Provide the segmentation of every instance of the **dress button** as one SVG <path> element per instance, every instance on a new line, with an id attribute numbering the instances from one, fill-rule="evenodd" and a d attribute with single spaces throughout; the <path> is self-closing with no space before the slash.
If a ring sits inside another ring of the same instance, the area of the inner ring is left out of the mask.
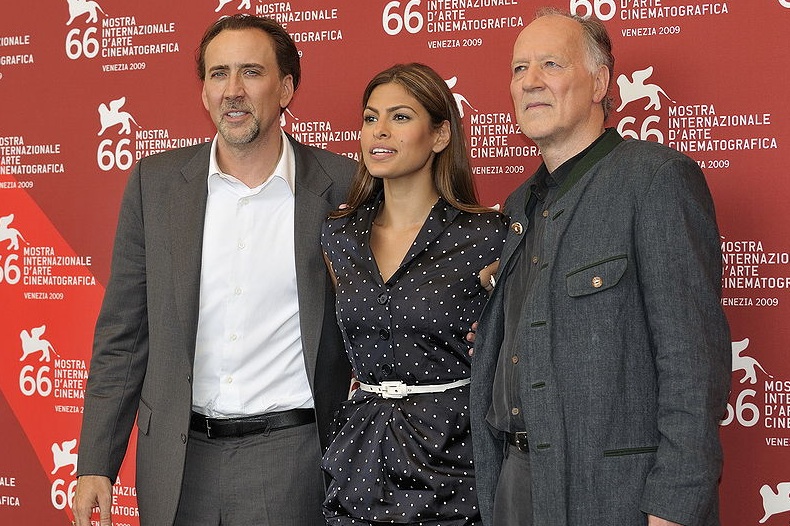
<path id="1" fill-rule="evenodd" d="M 377 298 L 377 302 L 381 305 L 385 305 L 388 301 L 389 297 L 387 293 L 381 293 Z"/>
<path id="2" fill-rule="evenodd" d="M 383 374 L 387 377 L 391 375 L 393 371 L 393 367 L 389 364 L 384 364 L 381 368 Z"/>
<path id="3" fill-rule="evenodd" d="M 517 235 L 521 235 L 522 234 L 524 230 L 522 224 L 518 222 L 514 222 L 511 226 L 512 231 Z"/>
<path id="4" fill-rule="evenodd" d="M 381 329 L 379 333 L 379 336 L 381 340 L 388 340 L 390 337 L 390 331 L 386 329 Z"/>

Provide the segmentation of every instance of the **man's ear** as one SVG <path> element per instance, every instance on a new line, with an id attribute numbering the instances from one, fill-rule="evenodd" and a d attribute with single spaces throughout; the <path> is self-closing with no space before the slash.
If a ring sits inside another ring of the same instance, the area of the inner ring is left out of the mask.
<path id="1" fill-rule="evenodd" d="M 594 77 L 595 82 L 595 86 L 593 102 L 597 104 L 603 101 L 607 95 L 609 86 L 610 76 L 608 67 L 604 65 L 600 65 Z"/>

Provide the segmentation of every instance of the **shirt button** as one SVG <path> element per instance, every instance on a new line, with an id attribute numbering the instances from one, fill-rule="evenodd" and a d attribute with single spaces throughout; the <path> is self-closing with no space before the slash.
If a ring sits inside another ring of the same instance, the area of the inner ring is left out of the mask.
<path id="1" fill-rule="evenodd" d="M 531 260 L 533 264 L 537 264 L 539 259 L 538 256 L 533 256 L 531 259 Z"/>
<path id="2" fill-rule="evenodd" d="M 240 250 L 245 248 L 246 247 L 246 243 L 242 240 L 239 240 L 237 245 Z"/>
<path id="3" fill-rule="evenodd" d="M 242 206 L 248 205 L 249 203 L 249 198 L 243 198 L 239 201 Z"/>
<path id="4" fill-rule="evenodd" d="M 236 341 L 238 338 L 237 334 L 233 334 L 230 336 L 230 340 L 232 341 Z"/>
<path id="5" fill-rule="evenodd" d="M 603 285 L 603 281 L 601 277 L 597 276 L 596 276 L 592 278 L 592 282 L 591 283 L 594 288 L 599 288 Z"/>
<path id="6" fill-rule="evenodd" d="M 181 439 L 182 443 L 186 444 L 187 440 L 187 436 L 186 435 L 182 433 L 181 435 Z"/>
<path id="7" fill-rule="evenodd" d="M 544 209 L 546 210 L 543 210 L 542 215 L 544 218 L 548 217 L 549 213 L 548 209 Z"/>
<path id="8" fill-rule="evenodd" d="M 386 329 L 381 329 L 379 333 L 379 336 L 381 340 L 388 340 L 390 337 L 390 331 Z"/>
<path id="9" fill-rule="evenodd" d="M 387 293 L 381 293 L 377 298 L 377 302 L 381 305 L 385 305 L 388 301 L 389 297 Z"/>
<path id="10" fill-rule="evenodd" d="M 519 408 L 515 407 L 511 409 L 511 413 L 513 416 L 517 416 L 521 413 L 520 412 Z"/>
<path id="11" fill-rule="evenodd" d="M 236 287 L 234 290 L 234 294 L 236 295 L 240 295 L 242 294 L 242 290 L 241 287 Z"/>
<path id="12" fill-rule="evenodd" d="M 519 360 L 518 356 L 516 355 L 515 355 L 511 357 L 511 360 L 513 364 L 517 364 Z"/>
<path id="13" fill-rule="evenodd" d="M 233 378 L 232 376 L 228 376 L 226 380 L 226 383 L 230 384 L 233 383 Z"/>

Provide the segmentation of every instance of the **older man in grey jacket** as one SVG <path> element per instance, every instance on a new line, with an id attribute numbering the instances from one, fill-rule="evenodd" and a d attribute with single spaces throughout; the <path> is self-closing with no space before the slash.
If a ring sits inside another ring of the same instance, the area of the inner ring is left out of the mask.
<path id="1" fill-rule="evenodd" d="M 541 148 L 544 164 L 505 203 L 511 226 L 490 300 L 481 318 L 474 349 L 471 408 L 479 500 L 484 521 L 490 525 L 549 526 L 718 525 L 717 483 L 723 463 L 717 425 L 725 410 L 730 371 L 729 330 L 720 305 L 721 255 L 713 205 L 703 174 L 694 161 L 657 143 L 623 139 L 615 130 L 603 127 L 610 105 L 607 95 L 614 68 L 609 37 L 601 23 L 545 10 L 520 34 L 514 46 L 511 92 L 520 129 Z"/>

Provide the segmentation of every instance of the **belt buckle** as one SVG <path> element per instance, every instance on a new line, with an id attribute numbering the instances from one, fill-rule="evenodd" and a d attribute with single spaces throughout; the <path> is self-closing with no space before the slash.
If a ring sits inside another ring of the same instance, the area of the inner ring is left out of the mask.
<path id="1" fill-rule="evenodd" d="M 515 436 L 516 447 L 521 451 L 528 452 L 528 442 L 527 431 L 517 432 L 514 434 Z"/>
<path id="2" fill-rule="evenodd" d="M 381 390 L 380 395 L 384 398 L 402 398 L 406 397 L 408 393 L 407 386 L 403 381 L 382 381 L 380 384 Z"/>

